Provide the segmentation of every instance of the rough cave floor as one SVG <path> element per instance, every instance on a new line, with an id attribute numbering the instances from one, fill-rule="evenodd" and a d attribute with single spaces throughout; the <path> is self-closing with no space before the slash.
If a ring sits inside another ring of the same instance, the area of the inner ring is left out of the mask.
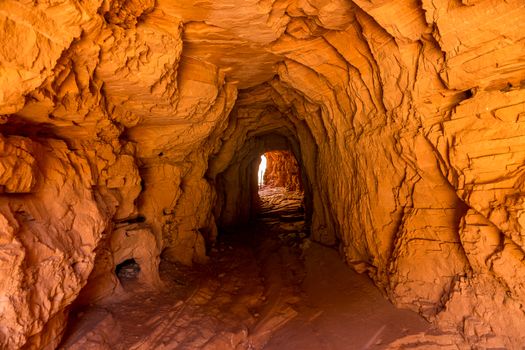
<path id="1" fill-rule="evenodd" d="M 61 348 L 70 349 L 314 349 L 384 349 L 396 339 L 428 330 L 431 326 L 414 312 L 397 309 L 386 300 L 367 277 L 356 273 L 344 264 L 336 251 L 307 240 L 304 228 L 304 217 L 301 203 L 302 195 L 297 192 L 288 192 L 283 188 L 264 188 L 261 192 L 262 205 L 258 220 L 252 225 L 223 233 L 215 247 L 211 248 L 209 264 L 191 267 L 162 262 L 160 272 L 166 288 L 160 292 L 147 291 L 135 281 L 136 268 L 131 265 L 122 269 L 119 274 L 124 289 L 111 301 L 78 312 L 71 317 L 70 326 Z"/>

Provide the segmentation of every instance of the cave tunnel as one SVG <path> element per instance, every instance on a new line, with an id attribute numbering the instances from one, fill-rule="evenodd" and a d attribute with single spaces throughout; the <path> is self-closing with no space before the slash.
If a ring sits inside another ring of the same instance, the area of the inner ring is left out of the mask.
<path id="1" fill-rule="evenodd" d="M 522 0 L 404 1 L 324 0 L 110 1 L 0 1 L 0 174 L 0 349 L 391 349 L 522 349 L 525 342 L 525 241 L 524 237 L 525 91 L 525 5 Z M 268 165 L 262 179 L 258 174 L 262 155 Z"/>
<path id="2" fill-rule="evenodd" d="M 271 202 L 276 205 L 275 200 L 279 197 L 286 197 L 286 193 L 299 199 L 301 211 L 306 213 L 306 223 L 310 223 L 312 214 L 311 188 L 300 161 L 300 151 L 297 140 L 277 130 L 248 139 L 243 147 L 233 158 L 229 166 L 217 176 L 217 187 L 218 198 L 215 213 L 219 229 L 246 224 L 260 216 L 260 212 L 264 203 L 269 207 Z M 261 175 L 261 162 L 263 155 L 266 159 L 264 175 Z"/>

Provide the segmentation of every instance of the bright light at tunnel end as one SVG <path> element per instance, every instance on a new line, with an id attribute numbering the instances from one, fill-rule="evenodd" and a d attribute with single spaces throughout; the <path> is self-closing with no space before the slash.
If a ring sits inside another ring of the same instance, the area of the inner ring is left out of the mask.
<path id="1" fill-rule="evenodd" d="M 264 175 L 266 170 L 267 160 L 264 154 L 262 155 L 261 156 L 261 162 L 259 166 L 258 173 L 258 186 L 261 187 L 264 185 Z"/>

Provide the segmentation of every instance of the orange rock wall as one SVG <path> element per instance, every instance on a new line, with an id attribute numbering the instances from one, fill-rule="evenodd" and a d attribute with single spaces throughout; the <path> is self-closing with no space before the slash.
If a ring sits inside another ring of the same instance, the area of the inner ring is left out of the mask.
<path id="1" fill-rule="evenodd" d="M 472 346 L 516 349 L 525 343 L 524 284 L 523 188 L 525 88 L 525 4 L 520 0 L 431 1 L 287 0 L 269 2 L 232 0 L 212 1 L 84 1 L 34 2 L 7 0 L 0 3 L 0 226 L 0 347 L 8 349 L 52 347 L 58 343 L 70 307 L 80 294 L 84 302 L 103 298 L 118 288 L 113 267 L 137 244 L 151 271 L 160 257 L 188 263 L 205 261 L 205 243 L 216 238 L 218 226 L 245 221 L 253 208 L 257 156 L 271 149 L 292 149 L 300 164 L 313 240 L 338 246 L 346 261 L 360 271 L 366 271 L 395 304 L 419 311 L 443 329 L 460 333 Z M 129 243 L 121 242 L 122 230 L 131 231 Z M 156 284 L 152 271 L 144 280 Z"/>
<path id="2" fill-rule="evenodd" d="M 291 191 L 302 191 L 301 177 L 298 165 L 294 155 L 289 151 L 271 151 L 264 154 L 267 159 L 267 165 L 264 177 L 264 184 L 268 186 L 277 187 L 283 187 Z"/>
<path id="3" fill-rule="evenodd" d="M 2 166 L 11 165 L 9 169 L 19 180 L 16 186 L 9 182 L 3 188 L 7 191 L 0 199 L 1 245 L 2 259 L 1 272 L 2 312 L 0 318 L 2 326 L 2 335 L 0 339 L 4 348 L 18 348 L 25 343 L 30 349 L 57 346 L 67 317 L 67 309 L 85 285 L 95 264 L 95 251 L 104 244 L 112 229 L 111 218 L 130 214 L 136 209 L 132 206 L 117 208 L 117 203 L 124 198 L 132 203 L 138 192 L 133 185 L 138 179 L 138 171 L 127 149 L 111 150 L 95 144 L 87 145 L 82 149 L 72 149 L 65 142 L 54 139 L 33 139 L 17 136 L 2 137 L 3 150 Z M 10 154 L 17 154 L 16 161 L 11 162 Z"/>

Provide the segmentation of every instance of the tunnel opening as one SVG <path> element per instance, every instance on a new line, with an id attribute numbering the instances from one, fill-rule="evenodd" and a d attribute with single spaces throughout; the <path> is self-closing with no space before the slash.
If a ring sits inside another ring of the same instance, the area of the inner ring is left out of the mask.
<path id="1" fill-rule="evenodd" d="M 254 246 L 256 250 L 261 249 L 270 241 L 276 239 L 271 245 L 283 245 L 290 244 L 298 246 L 308 235 L 305 205 L 305 192 L 303 183 L 300 158 L 297 158 L 288 139 L 274 135 L 264 135 L 254 139 L 255 151 L 237 163 L 233 163 L 232 168 L 236 169 L 235 174 L 229 169 L 218 176 L 217 185 L 219 210 L 217 211 L 218 235 L 219 244 L 238 242 Z M 235 187 L 231 185 L 236 177 L 240 180 L 239 186 Z"/>
<path id="2" fill-rule="evenodd" d="M 213 213 L 220 234 L 235 228 L 244 226 L 257 220 L 261 215 L 261 211 L 265 211 L 264 216 L 279 215 L 279 210 L 270 211 L 271 207 L 277 205 L 288 198 L 296 200 L 306 227 L 309 228 L 312 214 L 312 198 L 311 183 L 308 178 L 303 161 L 303 154 L 295 135 L 279 130 L 274 130 L 269 132 L 254 135 L 247 139 L 242 147 L 233 155 L 230 164 L 216 175 L 211 174 L 217 196 Z"/>
<path id="3" fill-rule="evenodd" d="M 301 176 L 300 166 L 293 152 L 285 149 L 286 150 L 268 150 L 261 157 L 258 175 L 259 186 L 257 194 L 257 213 L 256 220 L 263 221 L 266 225 L 270 224 L 279 226 L 281 237 L 291 238 L 300 240 L 305 238 L 307 234 L 305 226 L 304 193 Z M 264 173 L 260 172 L 264 168 Z"/>
<path id="4" fill-rule="evenodd" d="M 293 152 L 286 150 L 276 150 L 274 151 L 267 151 L 260 157 L 266 159 L 265 170 L 262 179 L 262 185 L 260 185 L 260 189 L 264 187 L 280 187 L 290 191 L 296 191 L 303 192 L 303 188 L 300 168 L 297 160 Z M 263 165 L 263 161 L 261 161 L 261 166 Z"/>

